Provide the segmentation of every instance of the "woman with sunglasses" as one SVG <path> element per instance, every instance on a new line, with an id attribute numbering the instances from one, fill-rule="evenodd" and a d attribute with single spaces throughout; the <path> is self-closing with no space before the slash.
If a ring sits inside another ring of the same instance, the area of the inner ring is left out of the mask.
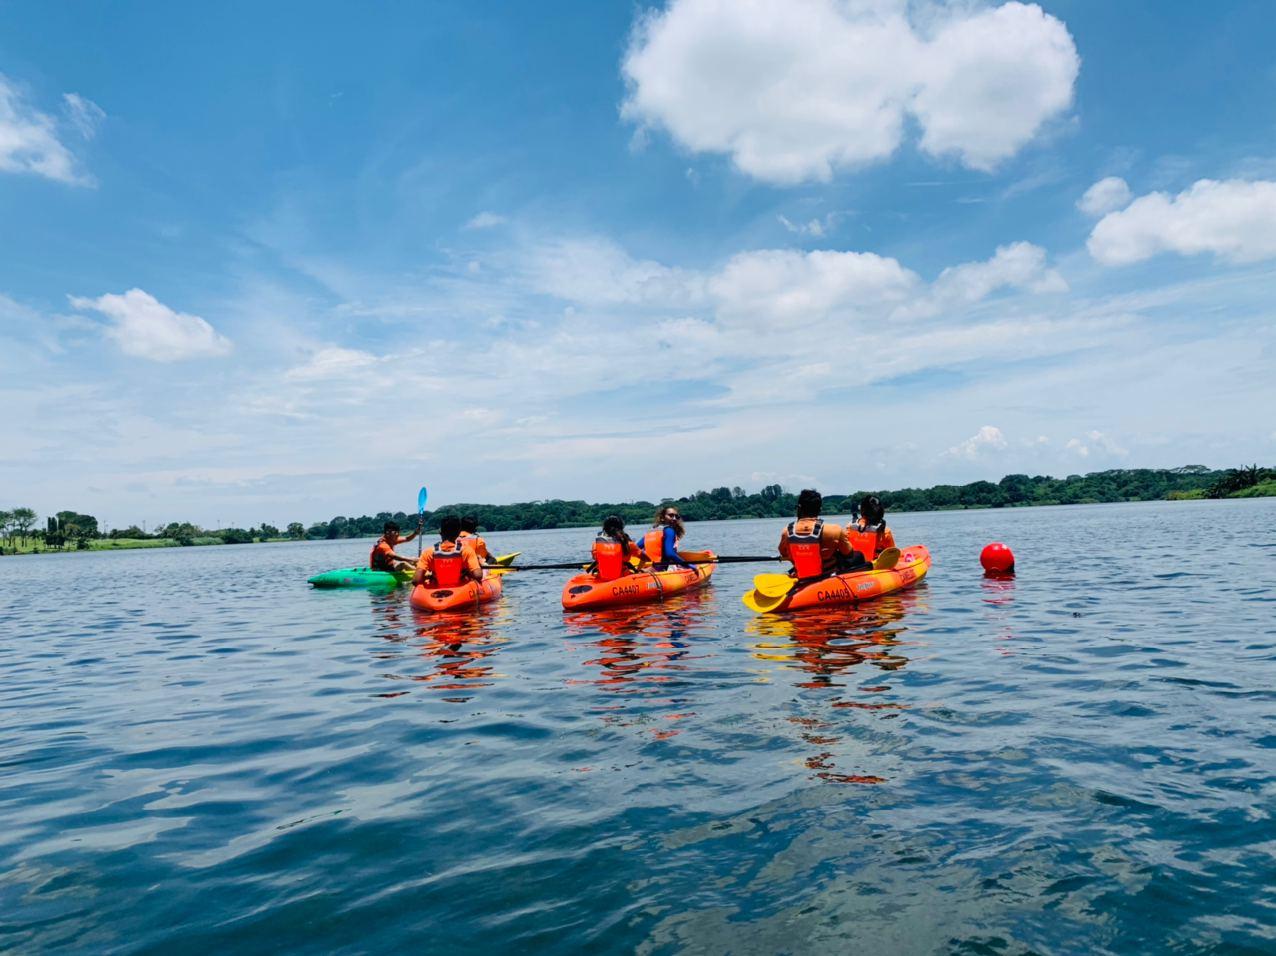
<path id="1" fill-rule="evenodd" d="M 678 508 L 672 505 L 665 505 L 656 512 L 653 528 L 644 535 L 642 549 L 655 570 L 664 571 L 671 565 L 687 568 L 695 567 L 691 562 L 698 557 L 697 553 L 680 554 L 677 545 L 686 532 Z"/>

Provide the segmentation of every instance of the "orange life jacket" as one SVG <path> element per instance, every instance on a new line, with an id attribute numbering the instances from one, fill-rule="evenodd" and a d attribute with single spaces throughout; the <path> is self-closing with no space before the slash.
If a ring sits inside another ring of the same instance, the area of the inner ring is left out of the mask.
<path id="1" fill-rule="evenodd" d="M 389 555 L 394 549 L 382 538 L 377 541 L 370 553 L 369 565 L 372 570 L 391 571 L 393 568 L 390 562 Z"/>
<path id="2" fill-rule="evenodd" d="M 787 525 L 787 535 L 789 558 L 793 565 L 796 577 L 800 580 L 825 576 L 826 570 L 821 548 L 824 523 L 821 519 L 815 519 L 814 527 L 807 533 L 796 533 L 796 521 Z"/>
<path id="3" fill-rule="evenodd" d="M 881 525 L 871 526 L 866 529 L 858 525 L 847 529 L 847 535 L 852 548 L 863 556 L 867 561 L 872 562 L 879 554 L 881 550 Z"/>
<path id="4" fill-rule="evenodd" d="M 459 543 L 450 543 L 441 541 L 434 545 L 432 553 L 432 569 L 436 584 L 441 587 L 454 587 L 461 585 L 465 566 L 465 548 Z M 448 550 L 442 550 L 445 544 L 452 544 Z"/>
<path id="5" fill-rule="evenodd" d="M 660 526 L 648 531 L 644 536 L 642 549 L 653 564 L 663 563 L 664 557 L 663 549 L 664 527 Z"/>
<path id="6" fill-rule="evenodd" d="M 603 581 L 611 581 L 620 578 L 624 573 L 626 561 L 625 550 L 623 543 L 603 534 L 599 534 L 596 538 L 592 550 L 593 558 L 597 565 L 597 577 Z"/>

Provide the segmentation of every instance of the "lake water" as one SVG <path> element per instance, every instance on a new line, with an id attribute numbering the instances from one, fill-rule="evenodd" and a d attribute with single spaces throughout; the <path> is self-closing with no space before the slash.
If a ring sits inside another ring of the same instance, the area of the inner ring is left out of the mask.
<path id="1" fill-rule="evenodd" d="M 468 616 L 429 618 L 410 609 L 405 592 L 311 591 L 309 573 L 364 561 L 370 542 L 347 541 L 0 559 L 0 950 L 118 952 L 719 952 L 1044 953 L 1276 950 L 1276 499 L 894 515 L 898 542 L 929 544 L 936 560 L 926 584 L 862 607 L 773 620 L 753 618 L 738 600 L 760 565 L 723 565 L 709 589 L 644 609 L 565 616 L 558 599 L 566 571 L 513 574 L 498 604 Z M 685 546 L 754 554 L 774 547 L 782 521 L 692 524 Z M 585 555 L 590 530 L 491 534 L 493 550 L 551 563 Z M 1021 573 L 1008 582 L 982 579 L 977 551 L 996 538 L 1015 548 Z"/>

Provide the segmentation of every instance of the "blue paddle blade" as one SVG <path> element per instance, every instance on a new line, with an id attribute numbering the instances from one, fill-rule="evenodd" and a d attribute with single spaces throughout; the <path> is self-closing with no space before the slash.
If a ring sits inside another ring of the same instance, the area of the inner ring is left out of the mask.
<path id="1" fill-rule="evenodd" d="M 418 500 L 418 513 L 424 513 L 427 500 L 427 488 L 423 486 L 419 491 Z"/>

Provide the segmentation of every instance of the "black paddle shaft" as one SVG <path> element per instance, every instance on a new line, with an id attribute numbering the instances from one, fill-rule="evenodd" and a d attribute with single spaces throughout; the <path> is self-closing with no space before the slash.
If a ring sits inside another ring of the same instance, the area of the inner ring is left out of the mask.
<path id="1" fill-rule="evenodd" d="M 751 563 L 758 562 L 767 562 L 781 560 L 778 555 L 742 555 L 740 556 L 723 556 L 712 559 L 694 560 L 688 563 L 695 564 Z M 566 563 L 527 565 L 514 565 L 508 566 L 508 570 L 562 570 L 581 569 L 583 562 L 581 561 Z"/>

